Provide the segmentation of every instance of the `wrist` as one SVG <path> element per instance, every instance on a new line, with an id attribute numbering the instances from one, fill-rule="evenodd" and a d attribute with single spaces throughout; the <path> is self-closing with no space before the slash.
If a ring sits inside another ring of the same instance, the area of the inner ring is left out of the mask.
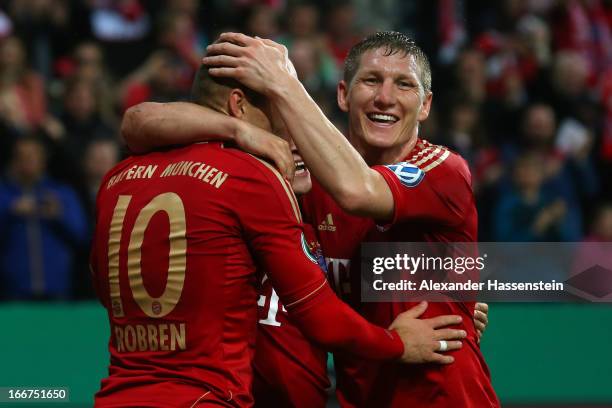
<path id="1" fill-rule="evenodd" d="M 402 359 L 406 351 L 404 342 L 396 329 L 389 329 L 391 330 L 386 330 L 392 339 L 393 344 L 393 348 L 392 355 L 393 353 L 393 358 L 398 359 Z"/>
<path id="2" fill-rule="evenodd" d="M 225 134 L 229 135 L 230 140 L 236 143 L 238 143 L 241 138 L 247 133 L 248 123 L 242 120 L 232 117 L 228 117 L 230 118 L 229 122 L 229 128 L 227 133 Z"/>
<path id="3" fill-rule="evenodd" d="M 297 88 L 301 88 L 302 86 L 300 81 L 295 77 L 288 75 L 281 80 L 274 81 L 274 83 L 270 85 L 269 91 L 267 97 L 274 101 L 284 102 L 290 100 L 290 95 L 296 95 Z"/>

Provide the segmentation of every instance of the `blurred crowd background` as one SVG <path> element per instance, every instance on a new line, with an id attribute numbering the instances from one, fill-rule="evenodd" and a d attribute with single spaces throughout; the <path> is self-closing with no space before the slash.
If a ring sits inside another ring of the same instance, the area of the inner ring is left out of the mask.
<path id="1" fill-rule="evenodd" d="M 119 137 L 120 117 L 127 108 L 143 101 L 188 100 L 191 80 L 206 46 L 225 30 L 238 31 L 278 41 L 287 46 L 302 83 L 340 129 L 346 130 L 346 118 L 336 106 L 336 85 L 342 73 L 344 59 L 352 45 L 374 30 L 393 29 L 409 34 L 421 45 L 432 62 L 434 99 L 432 113 L 420 130 L 421 137 L 457 150 L 470 163 L 480 216 L 480 241 L 612 241 L 612 27 L 612 0 L 441 0 L 419 1 L 383 0 L 296 1 L 284 0 L 0 0 L 0 295 L 0 299 L 79 299 L 92 297 L 87 258 L 92 228 L 94 198 L 102 176 L 126 154 Z"/>

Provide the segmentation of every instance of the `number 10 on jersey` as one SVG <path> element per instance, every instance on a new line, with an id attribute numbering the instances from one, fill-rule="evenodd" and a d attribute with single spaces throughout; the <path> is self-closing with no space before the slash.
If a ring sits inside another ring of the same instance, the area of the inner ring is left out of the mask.
<path id="1" fill-rule="evenodd" d="M 175 307 L 181 296 L 185 277 L 186 263 L 186 231 L 185 210 L 182 200 L 176 193 L 168 192 L 156 196 L 139 212 L 130 235 L 127 256 L 128 279 L 130 288 L 134 299 L 142 311 L 148 316 L 154 318 L 161 318 L 169 314 Z M 151 297 L 144 285 L 141 268 L 141 250 L 145 231 L 152 217 L 159 211 L 165 212 L 168 217 L 170 226 L 169 239 L 170 244 L 168 270 L 166 286 L 162 295 L 158 297 Z M 132 199 L 132 195 L 120 195 L 114 210 L 109 232 L 108 251 L 108 275 L 112 313 L 114 317 L 124 317 L 124 312 L 123 302 L 121 296 L 119 271 L 120 251 L 125 215 Z"/>

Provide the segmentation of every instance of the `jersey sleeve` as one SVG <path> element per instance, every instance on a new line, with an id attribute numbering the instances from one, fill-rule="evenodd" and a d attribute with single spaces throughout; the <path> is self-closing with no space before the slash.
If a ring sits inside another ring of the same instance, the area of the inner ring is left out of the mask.
<path id="1" fill-rule="evenodd" d="M 405 220 L 431 222 L 452 227 L 462 223 L 473 204 L 473 195 L 469 171 L 464 161 L 458 157 L 446 159 L 453 160 L 454 164 L 444 163 L 428 171 L 422 169 L 412 164 L 404 162 L 386 166 L 374 166 L 373 169 L 379 172 L 388 184 L 394 198 L 394 210 L 392 224 Z"/>
<path id="2" fill-rule="evenodd" d="M 307 337 L 327 348 L 344 350 L 369 359 L 388 359 L 399 358 L 403 352 L 403 343 L 396 333 L 371 324 L 356 313 L 334 295 L 319 267 L 316 258 L 309 251 L 304 235 L 298 203 L 288 183 L 271 167 L 259 169 L 261 177 L 254 177 L 240 187 L 241 197 L 249 197 L 248 202 L 239 202 L 237 212 L 247 240 L 258 265 L 266 271 L 272 284 L 294 321 Z"/>

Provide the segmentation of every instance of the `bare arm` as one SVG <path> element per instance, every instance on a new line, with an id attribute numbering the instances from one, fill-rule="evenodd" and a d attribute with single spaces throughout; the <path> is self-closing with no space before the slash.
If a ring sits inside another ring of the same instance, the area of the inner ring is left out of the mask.
<path id="1" fill-rule="evenodd" d="M 233 78 L 270 98 L 284 120 L 286 125 L 309 169 L 344 210 L 356 214 L 382 220 L 392 219 L 394 206 L 392 194 L 384 178 L 376 171 L 370 168 L 360 155 L 325 116 L 300 83 L 292 74 L 292 67 L 287 57 L 285 48 L 268 40 L 257 39 L 235 33 L 223 33 L 219 42 L 208 47 L 209 57 L 204 57 L 203 62 L 211 67 L 210 75 Z"/>
<path id="2" fill-rule="evenodd" d="M 174 145 L 181 145 L 210 140 L 209 136 L 214 136 L 214 140 L 233 141 L 240 125 L 239 120 L 213 111 L 204 107 L 192 103 L 178 102 L 165 103 L 145 102 L 128 109 L 124 116 L 121 127 L 121 136 L 133 153 L 145 153 L 161 146 Z"/>
<path id="3" fill-rule="evenodd" d="M 162 103 L 144 102 L 127 110 L 123 118 L 121 129 L 121 135 L 131 151 L 138 154 L 147 152 L 163 146 L 174 145 L 181 145 L 212 140 L 233 142 L 247 152 L 267 158 L 274 162 L 284 177 L 292 179 L 295 168 L 289 144 L 284 140 L 246 122 L 193 103 L 181 102 Z"/>
<path id="4" fill-rule="evenodd" d="M 370 217 L 379 220 L 389 220 L 393 217 L 394 203 L 391 190 L 381 174 L 370 168 L 361 156 L 352 146 L 345 137 L 326 117 L 298 80 L 294 80 L 282 87 L 275 88 L 272 100 L 283 118 L 306 164 L 317 179 L 345 211 L 358 215 Z"/>

